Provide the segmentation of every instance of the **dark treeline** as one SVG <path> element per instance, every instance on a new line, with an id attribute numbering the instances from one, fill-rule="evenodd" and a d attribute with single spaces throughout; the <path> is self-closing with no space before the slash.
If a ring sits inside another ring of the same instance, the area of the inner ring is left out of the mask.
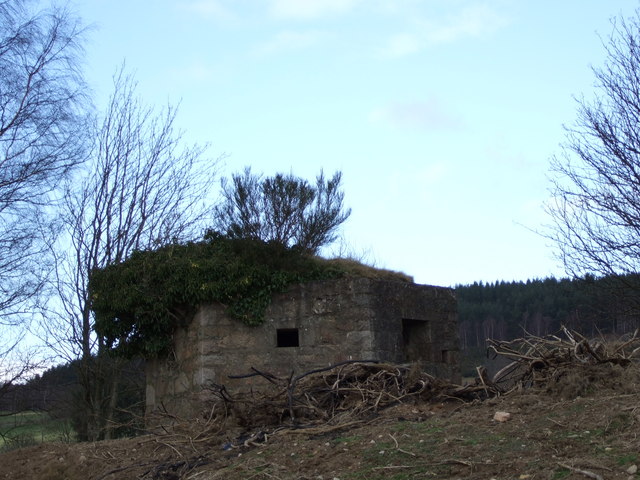
<path id="1" fill-rule="evenodd" d="M 0 411 L 9 412 L 32 411 L 44 411 L 48 412 L 60 410 L 63 405 L 71 405 L 71 400 L 76 393 L 78 382 L 74 364 L 65 364 L 52 367 L 41 374 L 37 374 L 23 383 L 7 385 L 4 393 L 0 398 Z"/>
<path id="2" fill-rule="evenodd" d="M 46 413 L 49 418 L 68 422 L 77 433 L 84 411 L 78 407 L 82 394 L 82 390 L 78 375 L 78 360 L 72 362 L 55 366 L 20 383 L 5 385 L 0 396 L 0 415 L 31 411 Z M 111 419 L 115 436 L 130 435 L 142 427 L 144 412 L 144 393 L 145 385 L 144 362 L 138 358 L 126 362 L 119 370 L 117 381 L 120 385 L 117 398 L 102 395 L 92 400 L 100 403 L 111 402 L 115 412 Z M 113 382 L 115 378 L 104 379 Z M 102 361 L 112 361 L 107 358 Z"/>
<path id="3" fill-rule="evenodd" d="M 562 325 L 590 336 L 601 334 L 623 334 L 636 329 L 640 323 L 640 279 L 636 276 L 602 278 L 566 279 L 549 278 L 515 282 L 475 283 L 471 285 L 460 285 L 456 287 L 458 302 L 460 345 L 462 349 L 484 346 L 486 338 L 505 340 L 521 337 L 526 332 L 533 335 L 542 336 L 556 332 Z"/>

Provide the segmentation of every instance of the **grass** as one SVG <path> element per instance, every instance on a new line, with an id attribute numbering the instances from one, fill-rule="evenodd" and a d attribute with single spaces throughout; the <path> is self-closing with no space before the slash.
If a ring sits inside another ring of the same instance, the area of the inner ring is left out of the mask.
<path id="1" fill-rule="evenodd" d="M 635 463 L 638 461 L 638 455 L 634 453 L 624 455 L 617 458 L 617 461 L 618 465 L 622 466 Z"/>
<path id="2" fill-rule="evenodd" d="M 333 441 L 337 443 L 346 444 L 346 445 L 357 442 L 362 440 L 360 436 L 356 435 L 351 435 L 353 436 L 340 437 L 336 437 Z"/>
<path id="3" fill-rule="evenodd" d="M 7 412 L 0 412 L 0 452 L 37 444 L 38 443 L 50 441 L 69 441 L 73 436 L 73 432 L 67 420 L 51 418 L 46 412 L 26 411 L 12 414 Z"/>
<path id="4" fill-rule="evenodd" d="M 406 282 L 413 282 L 413 277 L 410 276 L 402 272 L 378 268 L 366 265 L 354 259 L 346 258 L 332 258 L 334 259 L 322 260 L 328 264 L 335 266 L 347 272 L 348 275 L 363 277 L 376 280 L 386 280 Z"/>
<path id="5" fill-rule="evenodd" d="M 559 469 L 554 471 L 552 478 L 554 480 L 559 480 L 563 479 L 567 477 L 571 474 L 570 470 L 565 468 L 561 468 Z"/>

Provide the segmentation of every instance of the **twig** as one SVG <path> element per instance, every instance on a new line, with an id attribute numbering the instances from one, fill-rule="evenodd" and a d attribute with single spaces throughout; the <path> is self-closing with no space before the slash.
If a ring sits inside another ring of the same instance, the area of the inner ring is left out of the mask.
<path id="1" fill-rule="evenodd" d="M 109 471 L 103 474 L 99 477 L 95 480 L 103 480 L 112 475 L 118 473 L 140 467 L 144 467 L 156 464 L 156 460 L 151 462 L 138 463 L 117 468 Z"/>
<path id="2" fill-rule="evenodd" d="M 377 467 L 375 467 L 371 470 L 389 470 L 393 469 L 416 468 L 427 467 L 454 464 L 458 464 L 473 468 L 473 463 L 469 461 L 464 460 L 452 459 L 446 459 L 440 462 L 419 463 L 412 465 L 392 465 Z"/>
<path id="3" fill-rule="evenodd" d="M 596 480 L 604 480 L 604 479 L 601 475 L 594 473 L 590 471 L 579 469 L 562 463 L 558 462 L 558 465 L 569 470 L 586 476 L 592 478 Z"/>
<path id="4" fill-rule="evenodd" d="M 397 440 L 392 434 L 388 433 L 389 436 L 391 437 L 395 444 L 396 450 L 398 450 L 398 451 L 415 457 L 417 455 L 413 453 L 402 449 L 400 448 Z"/>
<path id="5" fill-rule="evenodd" d="M 369 423 L 363 420 L 358 420 L 356 421 L 348 422 L 336 425 L 329 426 L 323 427 L 310 427 L 306 428 L 286 429 L 280 430 L 280 432 L 290 434 L 304 434 L 311 435 L 328 433 L 337 430 L 351 427 L 357 425 Z"/>
<path id="6" fill-rule="evenodd" d="M 561 427 L 566 428 L 566 425 L 549 417 L 546 417 L 546 419 L 552 422 Z"/>
<path id="7" fill-rule="evenodd" d="M 283 380 L 274 375 L 267 372 L 263 372 L 259 370 L 252 366 L 251 369 L 253 372 L 248 374 L 238 375 L 228 375 L 227 377 L 230 379 L 241 379 L 248 378 L 256 376 L 260 376 L 264 378 L 273 384 L 277 384 L 277 381 Z"/>
<path id="8" fill-rule="evenodd" d="M 478 374 L 478 378 L 481 384 L 486 395 L 489 396 L 489 390 L 487 385 L 485 382 L 486 370 L 484 367 L 480 366 L 481 367 L 476 367 L 476 370 Z"/>
<path id="9" fill-rule="evenodd" d="M 172 449 L 179 457 L 183 457 L 183 456 L 173 445 L 160 441 L 156 439 L 155 442 L 163 445 Z"/>

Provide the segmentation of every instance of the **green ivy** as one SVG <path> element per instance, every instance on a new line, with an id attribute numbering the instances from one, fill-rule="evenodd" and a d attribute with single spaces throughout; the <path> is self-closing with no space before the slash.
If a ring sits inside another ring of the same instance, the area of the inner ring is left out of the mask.
<path id="1" fill-rule="evenodd" d="M 175 329 L 188 323 L 199 305 L 214 302 L 223 304 L 230 315 L 251 326 L 263 323 L 265 311 L 274 293 L 283 292 L 290 284 L 337 277 L 345 273 L 340 267 L 310 256 L 295 248 L 289 248 L 274 242 L 266 243 L 258 240 L 230 239 L 215 233 L 208 233 L 203 241 L 169 246 L 157 250 L 135 252 L 128 260 L 92 272 L 89 285 L 96 332 L 108 346 L 121 355 L 151 358 L 166 354 L 171 345 L 172 335 Z"/>

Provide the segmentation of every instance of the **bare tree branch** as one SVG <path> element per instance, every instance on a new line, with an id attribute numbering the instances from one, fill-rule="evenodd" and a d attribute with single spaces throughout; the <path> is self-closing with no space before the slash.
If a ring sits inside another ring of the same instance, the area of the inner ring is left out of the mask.
<path id="1" fill-rule="evenodd" d="M 562 261 L 570 274 L 580 276 L 590 273 L 609 275 L 637 273 L 640 268 L 640 12 L 628 20 L 618 19 L 613 21 L 613 31 L 604 44 L 608 59 L 603 67 L 594 69 L 597 93 L 593 100 L 578 99 L 578 114 L 574 125 L 566 128 L 566 141 L 561 154 L 553 159 L 553 199 L 546 207 L 553 221 L 550 237 L 557 243 Z"/>
<path id="2" fill-rule="evenodd" d="M 114 89 L 105 113 L 95 132 L 95 143 L 83 174 L 66 184 L 60 216 L 63 232 L 59 242 L 49 246 L 56 261 L 54 289 L 57 294 L 45 332 L 50 347 L 67 359 L 81 358 L 80 382 L 84 390 L 88 418 L 100 423 L 111 415 L 100 411 L 101 399 L 118 395 L 108 385 L 100 383 L 100 379 L 109 377 L 93 370 L 104 366 L 118 368 L 118 363 L 101 359 L 105 346 L 95 334 L 88 284 L 93 271 L 126 260 L 135 250 L 146 250 L 193 239 L 202 233 L 207 213 L 205 203 L 217 163 L 204 157 L 205 147 L 183 145 L 181 134 L 175 128 L 177 108 L 169 106 L 158 113 L 145 105 L 137 95 L 135 80 L 124 73 L 124 66 L 114 77 Z M 85 425 L 80 438 L 94 438 L 89 425 Z"/>
<path id="3" fill-rule="evenodd" d="M 29 2 L 22 0 L 1 0 L 0 5 L 0 323 L 20 322 L 27 302 L 33 300 L 44 284 L 42 275 L 46 270 L 41 233 L 43 225 L 49 221 L 46 208 L 53 203 L 52 195 L 74 167 L 83 161 L 85 112 L 87 102 L 82 76 L 78 67 L 81 53 L 80 43 L 83 33 L 78 20 L 66 10 L 54 8 L 34 13 L 28 8 Z"/>

